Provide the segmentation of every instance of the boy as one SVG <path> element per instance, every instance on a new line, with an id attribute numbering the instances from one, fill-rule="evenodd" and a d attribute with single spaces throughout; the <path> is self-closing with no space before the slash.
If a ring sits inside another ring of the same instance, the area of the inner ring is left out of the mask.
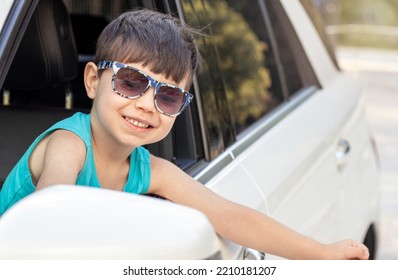
<path id="1" fill-rule="evenodd" d="M 0 215 L 16 202 L 34 191 L 56 184 L 72 184 L 106 188 L 135 193 L 152 193 L 166 198 L 174 202 L 193 207 L 205 213 L 214 226 L 216 232 L 225 238 L 257 250 L 292 259 L 368 259 L 368 251 L 365 246 L 352 240 L 347 240 L 329 245 L 325 245 L 292 231 L 268 217 L 251 209 L 226 200 L 194 180 L 170 162 L 151 155 L 141 146 L 159 141 L 169 133 L 177 115 L 181 113 L 194 97 L 184 89 L 189 89 L 193 76 L 200 64 L 201 58 L 193 37 L 194 31 L 170 16 L 147 10 L 126 12 L 108 25 L 99 37 L 97 44 L 96 63 L 88 62 L 84 73 L 85 87 L 88 95 L 93 101 L 91 113 L 87 115 L 79 113 L 56 124 L 37 138 L 9 175 L 0 194 Z"/>

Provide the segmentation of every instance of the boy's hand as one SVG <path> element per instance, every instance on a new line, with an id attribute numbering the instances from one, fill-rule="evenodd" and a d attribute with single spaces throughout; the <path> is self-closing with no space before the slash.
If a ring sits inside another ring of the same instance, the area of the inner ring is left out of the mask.
<path id="1" fill-rule="evenodd" d="M 361 260 L 367 260 L 369 257 L 369 252 L 368 248 L 364 245 L 356 241 L 352 240 L 342 240 L 344 241 L 337 242 L 326 246 L 326 259 L 332 259 Z"/>

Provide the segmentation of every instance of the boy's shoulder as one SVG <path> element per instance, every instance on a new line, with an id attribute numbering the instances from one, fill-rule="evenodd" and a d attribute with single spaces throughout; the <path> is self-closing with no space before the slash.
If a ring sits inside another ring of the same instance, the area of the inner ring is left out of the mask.
<path id="1" fill-rule="evenodd" d="M 66 130 L 71 132 L 75 134 L 80 138 L 81 138 L 86 145 L 91 145 L 91 131 L 90 114 L 87 114 L 78 112 L 69 117 L 58 122 L 48 129 L 48 133 L 53 133 L 58 130 Z"/>

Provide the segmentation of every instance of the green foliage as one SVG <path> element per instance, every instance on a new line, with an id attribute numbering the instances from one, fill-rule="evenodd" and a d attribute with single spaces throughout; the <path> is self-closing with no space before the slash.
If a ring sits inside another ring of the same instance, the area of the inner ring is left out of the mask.
<path id="1" fill-rule="evenodd" d="M 234 117 L 234 121 L 237 127 L 243 126 L 252 119 L 256 119 L 269 109 L 268 105 L 271 101 L 271 97 L 268 90 L 271 85 L 271 79 L 269 73 L 265 67 L 265 54 L 268 49 L 268 45 L 257 37 L 242 14 L 234 10 L 227 1 L 220 1 L 212 0 L 206 1 L 196 0 L 182 1 L 184 10 L 188 23 L 197 27 L 202 27 L 207 35 L 203 39 L 199 44 L 206 54 L 205 60 L 210 63 L 205 64 L 206 72 L 211 73 L 212 77 L 199 77 L 203 97 L 203 91 L 212 90 L 207 88 L 206 81 L 217 79 L 216 83 L 221 83 L 222 91 L 226 92 L 230 110 Z M 250 5 L 250 1 L 241 1 L 240 5 Z M 216 67 L 216 61 L 220 62 Z M 208 70 L 207 66 L 213 68 Z"/>

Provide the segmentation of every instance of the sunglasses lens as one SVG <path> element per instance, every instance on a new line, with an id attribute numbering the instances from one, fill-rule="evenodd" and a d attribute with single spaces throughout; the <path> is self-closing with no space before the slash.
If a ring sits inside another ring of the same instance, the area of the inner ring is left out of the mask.
<path id="1" fill-rule="evenodd" d="M 117 92 L 128 97 L 134 97 L 139 96 L 145 91 L 148 86 L 149 82 L 147 78 L 142 74 L 132 69 L 126 68 L 121 68 L 117 73 L 114 79 L 114 87 Z"/>
<path id="2" fill-rule="evenodd" d="M 184 93 L 177 89 L 172 87 L 167 86 L 164 86 L 160 87 L 156 95 L 156 99 L 155 100 L 157 105 L 160 110 L 167 114 L 172 115 L 177 114 L 182 110 L 184 106 L 186 101 L 186 97 Z"/>

